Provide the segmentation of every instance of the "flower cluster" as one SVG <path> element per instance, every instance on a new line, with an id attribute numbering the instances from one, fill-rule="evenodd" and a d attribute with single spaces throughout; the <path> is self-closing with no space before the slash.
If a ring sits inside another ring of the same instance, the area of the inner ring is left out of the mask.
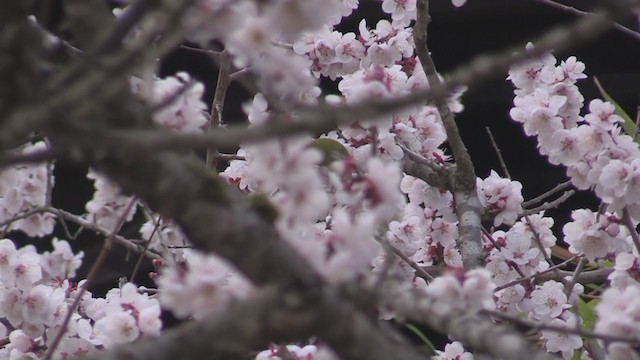
<path id="1" fill-rule="evenodd" d="M 638 275 L 637 249 L 633 249 L 629 228 L 638 224 L 640 206 L 638 166 L 640 155 L 638 144 L 619 127 L 624 120 L 617 115 L 613 104 L 597 99 L 590 101 L 587 115 L 579 116 L 584 100 L 575 84 L 578 79 L 585 78 L 583 64 L 573 56 L 557 65 L 555 57 L 548 55 L 541 59 L 517 67 L 510 71 L 509 78 L 517 88 L 511 118 L 523 124 L 526 135 L 537 136 L 539 152 L 547 156 L 552 164 L 561 164 L 567 167 L 567 174 L 578 189 L 592 189 L 605 206 L 599 213 L 584 209 L 573 210 L 572 220 L 563 227 L 564 239 L 572 253 L 582 255 L 590 261 L 615 258 L 614 272 L 609 277 L 612 287 L 604 291 L 602 302 L 595 307 L 599 317 L 595 328 L 604 334 L 627 335 L 637 333 L 634 310 L 627 305 L 640 289 Z M 533 317 L 558 325 L 572 327 L 580 320 L 565 310 L 574 302 L 570 298 L 582 290 L 577 284 L 569 296 L 561 283 L 547 281 L 531 293 L 531 303 L 527 306 L 520 302 L 517 309 L 530 309 Z M 561 352 L 565 358 L 573 357 L 573 350 L 582 347 L 582 339 L 576 335 L 564 334 L 559 335 L 543 331 L 546 347 L 550 352 Z M 627 343 L 615 343 L 607 346 L 607 357 L 613 359 L 630 359 L 638 356 Z M 528 289 L 517 290 L 516 300 L 526 299 Z"/>
<path id="2" fill-rule="evenodd" d="M 337 360 L 337 358 L 331 351 L 324 347 L 313 345 L 307 345 L 302 347 L 295 345 L 287 345 L 285 346 L 273 346 L 269 349 L 261 352 L 256 356 L 255 360 L 281 360 L 285 359 L 296 360 Z"/>
<path id="3" fill-rule="evenodd" d="M 590 102 L 588 114 L 583 117 L 579 115 L 584 99 L 575 84 L 577 80 L 587 77 L 583 72 L 585 68 L 584 64 L 571 57 L 557 65 L 554 56 L 548 55 L 542 59 L 510 70 L 509 78 L 517 88 L 514 103 L 515 107 L 510 112 L 512 119 L 524 124 L 525 134 L 537 136 L 540 153 L 547 156 L 552 164 L 561 164 L 567 167 L 567 173 L 576 187 L 583 189 L 593 188 L 595 192 L 608 206 L 610 212 L 620 212 L 625 207 L 629 209 L 636 220 L 640 217 L 640 170 L 638 170 L 640 153 L 637 143 L 618 126 L 624 120 L 614 112 L 614 105 L 597 99 Z"/>
<path id="4" fill-rule="evenodd" d="M 502 224 L 513 224 L 523 210 L 522 207 L 523 198 L 521 194 L 522 186 L 520 182 L 502 178 L 492 169 L 490 176 L 483 180 L 478 179 L 477 183 L 477 187 L 479 194 L 479 198 L 484 207 L 486 212 L 494 216 L 494 226 L 498 226 Z"/>
<path id="5" fill-rule="evenodd" d="M 0 245 L 0 336 L 8 336 L 9 343 L 0 350 L 0 358 L 7 359 L 29 358 L 34 359 L 43 358 L 59 331 L 64 331 L 64 335 L 54 354 L 55 358 L 64 358 L 83 355 L 93 351 L 133 341 L 143 336 L 159 335 L 162 324 L 160 318 L 160 307 L 158 301 L 139 291 L 135 285 L 127 283 L 120 289 L 111 289 L 105 298 L 93 298 L 90 293 L 85 292 L 78 306 L 71 315 L 69 323 L 64 323 L 71 305 L 79 295 L 84 282 L 74 284 L 71 280 L 81 263 L 82 253 L 74 254 L 66 241 L 53 239 L 54 251 L 38 254 L 32 245 L 17 249 L 10 239 L 2 239 Z"/>
<path id="6" fill-rule="evenodd" d="M 1 169 L 0 174 L 0 222 L 4 222 L 21 215 L 45 207 L 54 181 L 51 175 L 53 164 L 43 164 L 41 165 L 23 165 Z M 20 230 L 32 237 L 42 237 L 52 233 L 55 225 L 55 216 L 48 212 L 38 212 L 11 222 L 6 230 Z M 26 145 L 20 149 L 20 153 L 25 154 L 46 150 L 47 146 L 43 141 Z"/>
<path id="7" fill-rule="evenodd" d="M 631 240 L 627 230 L 616 215 L 611 213 L 599 214 L 586 209 L 578 209 L 573 211 L 571 216 L 573 220 L 564 225 L 563 229 L 564 237 L 564 241 L 569 245 L 569 251 L 578 254 L 583 254 L 590 261 L 605 258 L 610 254 L 614 255 L 631 250 Z"/>
<path id="8" fill-rule="evenodd" d="M 474 358 L 472 354 L 468 352 L 466 352 L 463 346 L 460 342 L 455 341 L 445 345 L 444 351 L 437 351 L 437 355 L 431 358 L 434 360 L 473 360 Z"/>
<path id="9" fill-rule="evenodd" d="M 457 242 L 459 222 L 452 193 L 401 172 L 407 149 L 435 167 L 447 168 L 449 157 L 442 148 L 447 138 L 440 114 L 432 105 L 416 105 L 394 112 L 344 124 L 317 139 L 305 134 L 244 145 L 220 176 L 274 211 L 273 224 L 280 237 L 292 245 L 327 282 L 342 284 L 356 280 L 397 281 L 392 290 L 415 290 L 468 310 L 495 309 L 533 321 L 567 327 L 581 326 L 580 313 L 571 311 L 585 287 L 562 278 L 536 283 L 535 276 L 552 270 L 547 260 L 557 240 L 551 229 L 553 221 L 542 213 L 519 218 L 523 212 L 522 183 L 501 177 L 496 172 L 476 181 L 478 197 L 493 227 L 481 234 L 487 268 L 465 271 Z M 204 46 L 213 40 L 220 42 L 235 67 L 251 69 L 260 90 L 244 109 L 251 127 L 304 121 L 297 110 L 300 103 L 354 104 L 362 101 L 387 100 L 429 87 L 428 79 L 414 51 L 415 44 L 409 25 L 416 19 L 417 0 L 380 0 L 382 9 L 391 19 L 378 21 L 373 29 L 362 19 L 357 32 L 343 34 L 334 27 L 358 6 L 358 0 L 278 0 L 268 1 L 197 0 L 181 20 L 188 38 Z M 72 280 L 83 256 L 73 253 L 67 241 L 53 239 L 53 251 L 38 254 L 32 245 L 18 249 L 10 239 L 0 240 L 0 337 L 8 337 L 8 344 L 0 349 L 0 359 L 42 358 L 60 331 L 65 333 L 53 356 L 66 359 L 161 333 L 160 304 L 179 318 L 201 319 L 222 313 L 231 302 L 251 296 L 254 285 L 221 258 L 188 249 L 189 241 L 172 220 L 151 213 L 139 232 L 163 260 L 154 262 L 158 296 L 152 296 L 129 282 L 109 291 L 104 298 L 95 298 Z M 585 77 L 583 64 L 573 56 L 558 64 L 552 55 L 513 67 L 508 76 L 516 88 L 511 118 L 523 125 L 526 134 L 537 137 L 539 150 L 553 164 L 562 164 L 576 187 L 593 190 L 606 205 L 601 212 L 577 209 L 562 230 L 570 251 L 591 262 L 615 259 L 610 289 L 605 290 L 597 310 L 596 331 L 621 336 L 640 332 L 640 313 L 633 300 L 640 295 L 640 261 L 629 231 L 640 219 L 640 151 L 636 142 L 618 127 L 622 120 L 611 103 L 593 99 L 585 116 L 580 115 L 584 100 L 575 83 Z M 152 106 L 154 122 L 168 130 L 184 133 L 202 133 L 207 121 L 203 85 L 182 72 L 164 79 L 131 79 L 131 89 Z M 12 167 L 0 172 L 0 222 L 47 206 L 53 181 L 50 165 Z M 134 217 L 139 202 L 100 174 L 89 171 L 96 190 L 84 216 L 98 227 L 110 231 Z M 258 354 L 256 359 L 334 360 L 336 356 L 321 345 L 276 345 Z M 30 236 L 45 236 L 53 232 L 54 216 L 44 210 L 10 222 L 6 230 L 21 230 Z M 584 344 L 580 336 L 543 330 L 540 337 L 548 351 L 570 359 Z M 435 359 L 473 359 L 460 342 L 452 342 L 436 354 Z M 625 343 L 606 344 L 611 359 L 634 358 L 633 348 Z M 448 270 L 428 283 L 413 270 L 418 267 L 436 266 Z M 338 94 L 320 98 L 319 77 L 337 80 Z M 453 114 L 462 111 L 461 89 L 450 94 L 447 103 Z M 333 143 L 338 154 L 323 153 L 316 140 Z M 26 153 L 46 148 L 44 141 L 19 150 Z M 383 318 L 397 309 L 380 309 Z M 406 256 L 400 261 L 388 248 Z M 69 307 L 79 297 L 78 308 Z M 459 7 L 466 0 L 452 0 Z"/>
<path id="10" fill-rule="evenodd" d="M 87 211 L 87 219 L 102 228 L 108 231 L 117 231 L 116 227 L 122 217 L 126 221 L 131 221 L 135 214 L 137 201 L 131 196 L 123 195 L 121 188 L 105 177 L 93 171 L 89 171 L 87 178 L 94 180 L 95 191 L 93 199 L 88 202 L 85 207 Z"/>
<path id="11" fill-rule="evenodd" d="M 457 269 L 453 273 L 445 274 L 434 279 L 426 288 L 426 292 L 430 295 L 462 308 L 473 310 L 494 307 L 493 294 L 493 290 L 495 286 L 491 280 L 491 275 L 486 269 L 475 269 L 467 272 Z"/>
<path id="12" fill-rule="evenodd" d="M 360 61 L 365 57 L 365 48 L 363 44 L 356 39 L 356 35 L 352 33 L 343 34 L 337 31 L 332 31 L 327 27 L 323 27 L 321 30 L 313 33 L 306 34 L 293 44 L 293 48 L 296 53 L 300 55 L 304 55 L 312 61 L 311 69 L 315 76 L 323 75 L 332 79 L 353 73 L 360 68 Z"/>
<path id="13" fill-rule="evenodd" d="M 623 337 L 630 336 L 637 340 L 640 333 L 640 307 L 637 300 L 640 295 L 640 286 L 628 286 L 623 289 L 613 287 L 605 290 L 602 296 L 602 301 L 595 307 L 599 318 L 594 329 L 600 333 Z M 630 344 L 622 343 L 612 343 L 607 347 L 608 353 L 610 359 L 634 359 L 638 357 L 637 353 Z"/>
<path id="14" fill-rule="evenodd" d="M 387 235 L 388 241 L 418 264 L 425 265 L 444 264 L 456 268 L 462 267 L 462 260 L 455 242 L 458 234 L 457 219 L 453 213 L 452 205 L 453 197 L 451 193 L 428 185 L 424 181 L 405 175 L 401 182 L 401 190 L 408 195 L 409 203 L 404 207 L 402 219 L 390 222 Z"/>
<path id="15" fill-rule="evenodd" d="M 153 118 L 156 123 L 167 129 L 178 132 L 187 133 L 193 133 L 202 132 L 207 121 L 206 110 L 206 106 L 202 100 L 204 92 L 204 84 L 192 80 L 188 73 L 180 72 L 173 76 L 153 80 L 150 85 L 150 89 L 145 89 L 145 83 L 142 79 L 133 78 L 131 81 L 133 92 L 143 96 L 157 109 L 154 113 Z"/>
<path id="16" fill-rule="evenodd" d="M 286 44 L 297 39 L 303 31 L 314 31 L 329 23 L 339 23 L 342 16 L 350 14 L 352 9 L 357 8 L 357 1 L 347 0 L 310 1 L 282 0 L 265 3 L 250 1 L 199 0 L 184 16 L 184 24 L 190 40 L 204 44 L 213 39 L 220 41 L 225 45 L 225 49 L 232 55 L 234 64 L 239 67 L 250 66 L 259 78 L 261 88 L 289 100 L 304 101 L 315 98 L 318 94 L 315 80 L 309 70 L 309 61 L 281 44 Z"/>
<path id="17" fill-rule="evenodd" d="M 160 269 L 160 274 L 156 279 L 160 293 L 159 300 L 163 307 L 170 310 L 179 318 L 191 317 L 201 319 L 209 315 L 218 314 L 223 311 L 231 300 L 244 298 L 248 296 L 252 290 L 252 286 L 243 276 L 236 272 L 223 260 L 213 255 L 206 255 L 193 251 L 185 251 L 183 260 L 177 263 L 164 266 Z"/>
<path id="18" fill-rule="evenodd" d="M 172 220 L 156 215 L 155 215 L 141 226 L 140 231 L 141 237 L 149 242 L 149 248 L 161 253 L 165 259 L 169 259 L 173 257 L 177 260 L 182 259 L 183 249 L 189 245 L 187 238 L 176 224 Z"/>

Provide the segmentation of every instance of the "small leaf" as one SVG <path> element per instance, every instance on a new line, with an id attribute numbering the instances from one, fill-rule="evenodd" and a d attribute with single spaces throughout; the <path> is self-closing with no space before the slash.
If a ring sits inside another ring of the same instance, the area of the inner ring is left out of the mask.
<path id="1" fill-rule="evenodd" d="M 568 260 L 574 257 L 576 255 L 563 248 L 563 247 L 556 245 L 551 246 L 552 256 L 556 257 L 564 261 Z M 578 262 L 575 260 L 571 262 Z"/>
<path id="2" fill-rule="evenodd" d="M 573 355 L 571 359 L 572 360 L 581 360 L 582 350 L 578 349 L 579 350 L 575 350 Z"/>
<path id="3" fill-rule="evenodd" d="M 434 345 L 433 344 L 418 328 L 411 324 L 405 322 L 404 326 L 412 332 L 419 338 L 423 341 L 427 348 L 428 348 L 431 355 L 435 355 L 436 354 L 436 350 Z"/>
<path id="4" fill-rule="evenodd" d="M 600 291 L 604 288 L 606 284 L 600 284 L 588 283 L 590 284 L 585 284 L 584 286 L 589 289 L 594 290 L 594 292 L 596 292 Z"/>
<path id="5" fill-rule="evenodd" d="M 608 268 L 613 268 L 615 266 L 615 262 L 614 262 L 610 260 L 606 260 L 601 263 L 601 267 Z"/>
<path id="6" fill-rule="evenodd" d="M 634 138 L 637 132 L 637 126 L 633 120 L 622 108 L 604 89 L 598 79 L 594 76 L 594 82 L 604 99 L 609 102 L 615 106 L 615 114 L 623 118 L 624 122 L 623 124 L 623 128 L 628 135 Z"/>
<path id="7" fill-rule="evenodd" d="M 581 317 L 583 321 L 583 327 L 587 329 L 593 329 L 594 326 L 597 319 L 597 316 L 595 312 L 595 308 L 597 304 L 598 304 L 600 300 L 596 299 L 586 302 L 582 299 L 578 299 L 578 309 Z"/>
<path id="8" fill-rule="evenodd" d="M 323 155 L 323 160 L 321 165 L 326 166 L 330 165 L 333 162 L 344 158 L 349 155 L 348 150 L 339 142 L 335 140 L 327 138 L 320 138 L 314 140 L 311 146 L 321 151 Z"/>

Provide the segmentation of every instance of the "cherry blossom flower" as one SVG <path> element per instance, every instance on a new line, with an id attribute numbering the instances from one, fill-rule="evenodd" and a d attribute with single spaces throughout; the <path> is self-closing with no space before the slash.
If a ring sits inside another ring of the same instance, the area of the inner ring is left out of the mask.
<path id="1" fill-rule="evenodd" d="M 107 231 L 114 231 L 121 217 L 125 216 L 125 221 L 131 221 L 136 211 L 136 207 L 134 204 L 126 215 L 124 214 L 134 197 L 124 195 L 119 187 L 103 176 L 93 171 L 89 171 L 87 178 L 94 180 L 94 186 L 96 190 L 94 194 L 93 199 L 88 202 L 85 207 L 88 213 L 87 216 L 88 220 L 94 223 Z"/>
<path id="2" fill-rule="evenodd" d="M 560 352 L 565 359 L 572 359 L 575 350 L 582 348 L 583 344 L 582 338 L 577 335 L 555 331 L 541 330 L 542 337 L 545 341 L 545 346 L 549 352 L 555 353 L 556 352 Z M 558 326 L 565 326 L 569 328 L 573 328 L 576 326 L 567 321 L 555 318 L 551 321 L 549 325 Z M 575 315 L 573 322 L 575 322 Z"/>
<path id="3" fill-rule="evenodd" d="M 386 13 L 391 14 L 391 16 L 395 25 L 405 26 L 409 24 L 412 20 L 415 20 L 416 16 L 416 0 L 383 0 L 382 5 L 382 10 Z"/>
<path id="4" fill-rule="evenodd" d="M 516 220 L 519 214 L 523 211 L 522 206 L 523 198 L 521 194 L 522 186 L 520 182 L 502 178 L 492 169 L 490 176 L 483 180 L 478 180 L 477 186 L 481 203 L 485 204 L 488 212 L 495 214 L 494 221 L 494 227 L 504 223 L 509 224 L 513 224 Z"/>
<path id="5" fill-rule="evenodd" d="M 162 107 L 159 111 L 154 113 L 154 121 L 164 127 L 171 130 L 184 133 L 195 133 L 202 132 L 207 120 L 206 106 L 202 100 L 204 92 L 204 85 L 196 81 L 192 82 L 191 76 L 183 72 L 179 72 L 173 77 L 155 80 L 153 84 L 153 103 Z M 184 91 L 183 87 L 188 87 Z"/>
<path id="6" fill-rule="evenodd" d="M 428 294 L 437 297 L 450 303 L 464 308 L 471 309 L 491 308 L 494 307 L 493 296 L 493 289 L 495 286 L 490 279 L 490 273 L 484 269 L 474 269 L 463 275 L 462 278 L 449 274 L 444 275 L 436 278 L 427 286 L 426 290 Z"/>
<path id="7" fill-rule="evenodd" d="M 337 357 L 329 350 L 323 346 L 307 345 L 302 347 L 295 345 L 288 345 L 284 346 L 274 346 L 257 354 L 255 360 L 280 360 L 292 358 L 302 360 L 337 360 Z"/>
<path id="8" fill-rule="evenodd" d="M 445 345 L 444 351 L 436 351 L 437 355 L 431 358 L 437 360 L 473 360 L 474 358 L 472 354 L 468 352 L 466 352 L 463 346 L 460 342 L 455 341 Z"/>
<path id="9" fill-rule="evenodd" d="M 54 185 L 54 179 L 52 175 L 53 165 L 43 164 L 45 165 L 21 165 L 0 170 L 0 222 L 4 222 L 24 213 L 46 206 L 48 190 Z M 55 216 L 48 212 L 41 212 L 13 221 L 8 225 L 7 230 L 20 230 L 32 237 L 42 237 L 52 233 L 55 225 Z M 45 142 L 41 141 L 33 144 L 29 143 L 18 150 L 21 154 L 27 154 L 47 149 Z"/>
<path id="10" fill-rule="evenodd" d="M 640 287 L 636 284 L 631 284 L 625 288 L 621 289 L 612 287 L 605 290 L 602 295 L 602 300 L 596 306 L 595 310 L 598 316 L 594 331 L 619 336 L 631 336 L 637 338 L 637 334 L 640 333 L 640 306 L 636 300 L 640 294 Z M 629 344 L 619 343 L 619 346 L 613 346 L 613 348 L 611 343 L 607 348 L 608 353 L 614 358 L 619 359 L 628 359 L 637 357 L 637 353 L 629 347 Z"/>
<path id="11" fill-rule="evenodd" d="M 559 282 L 551 280 L 546 282 L 542 285 L 536 286 L 536 288 L 531 294 L 531 298 L 533 306 L 533 312 L 532 314 L 535 318 L 544 320 L 556 318 L 566 309 L 571 306 L 567 303 L 568 299 L 564 293 L 564 286 Z"/>
<path id="12" fill-rule="evenodd" d="M 160 292 L 159 301 L 166 308 L 170 310 L 179 318 L 193 317 L 199 319 L 218 313 L 224 309 L 228 302 L 235 298 L 244 298 L 251 292 L 251 286 L 240 274 L 234 274 L 230 266 L 218 257 L 211 255 L 205 255 L 191 251 L 184 254 L 188 265 L 177 264 L 164 267 L 156 280 Z M 240 281 L 230 282 L 231 278 L 240 278 Z"/>
<path id="13" fill-rule="evenodd" d="M 631 285 L 635 286 L 640 285 L 640 263 L 635 255 L 630 253 L 622 252 L 616 255 L 615 261 L 614 270 L 609 276 L 608 279 L 610 280 L 611 286 L 619 289 L 623 289 Z"/>
<path id="14" fill-rule="evenodd" d="M 590 113 L 584 116 L 584 120 L 591 125 L 596 126 L 606 131 L 611 130 L 615 124 L 623 123 L 623 119 L 619 115 L 615 114 L 615 106 L 609 102 L 605 102 L 599 99 L 594 99 L 589 104 Z"/>
<path id="15" fill-rule="evenodd" d="M 571 216 L 574 221 L 565 224 L 563 228 L 563 232 L 565 236 L 564 241 L 570 245 L 569 250 L 576 254 L 584 254 L 587 259 L 591 260 L 604 257 L 608 254 L 626 250 L 630 246 L 623 240 L 627 236 L 626 231 L 616 222 L 618 221 L 614 215 L 608 213 L 600 216 L 589 210 L 583 209 L 579 209 L 572 212 Z"/>
<path id="16" fill-rule="evenodd" d="M 68 242 L 53 237 L 52 242 L 55 251 L 50 252 L 48 251 L 41 254 L 40 263 L 45 280 L 54 279 L 65 279 L 74 278 L 76 275 L 76 271 L 81 265 L 84 254 L 82 251 L 74 254 Z"/>
<path id="17" fill-rule="evenodd" d="M 104 346 L 108 348 L 114 345 L 131 342 L 139 337 L 140 333 L 135 319 L 132 315 L 122 312 L 118 312 L 105 317 L 97 321 L 94 328 L 97 338 L 101 340 Z"/>
<path id="18" fill-rule="evenodd" d="M 525 234 L 513 231 L 509 231 L 505 237 L 505 246 L 499 249 L 499 253 L 506 261 L 521 265 L 527 265 L 535 259 L 537 259 L 540 254 L 540 250 L 534 245 L 531 237 Z"/>

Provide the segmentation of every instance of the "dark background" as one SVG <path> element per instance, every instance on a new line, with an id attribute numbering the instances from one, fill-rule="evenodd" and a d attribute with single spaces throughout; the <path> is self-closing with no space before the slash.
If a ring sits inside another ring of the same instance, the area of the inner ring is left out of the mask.
<path id="1" fill-rule="evenodd" d="M 534 0 L 470 0 L 461 8 L 454 8 L 448 0 L 431 1 L 432 21 L 429 30 L 429 45 L 439 71 L 444 74 L 466 63 L 477 55 L 487 52 L 498 52 L 508 47 L 530 41 L 554 26 L 571 22 L 575 19 L 574 15 L 549 7 Z M 521 127 L 509 119 L 508 113 L 512 105 L 513 92 L 510 83 L 505 80 L 495 80 L 470 90 L 463 97 L 465 109 L 457 118 L 461 133 L 476 166 L 478 176 L 486 177 L 493 168 L 503 175 L 485 129 L 490 126 L 514 179 L 522 182 L 524 199 L 531 198 L 566 180 L 563 168 L 550 166 L 537 152 L 534 140 L 524 136 Z M 586 64 L 586 72 L 590 78 L 578 82 L 587 103 L 599 95 L 590 77 L 597 76 L 610 94 L 635 118 L 640 84 L 640 41 L 618 31 L 612 29 L 595 42 L 555 55 L 560 61 L 573 54 Z M 83 214 L 85 203 L 92 197 L 93 185 L 85 178 L 86 171 L 58 161 L 55 172 L 56 182 L 53 194 L 54 204 L 77 214 Z M 161 76 L 172 75 L 184 69 L 207 86 L 205 102 L 211 104 L 217 76 L 217 68 L 206 55 L 178 49 L 162 62 Z M 124 250 L 116 246 L 93 289 L 96 296 L 115 286 L 120 276 L 129 276 L 138 256 L 128 256 Z M 596 207 L 598 202 L 588 193 L 580 192 L 559 209 L 547 212 L 556 219 L 555 233 L 561 239 L 561 226 L 568 220 L 570 209 L 578 207 Z M 383 16 L 378 1 L 362 1 L 361 9 L 340 26 L 340 30 L 357 32 L 357 25 L 364 16 L 371 27 Z M 85 275 L 104 242 L 87 231 L 71 244 L 76 249 L 85 251 L 85 260 L 80 276 Z M 226 119 L 237 119 L 242 117 L 240 104 L 250 98 L 239 85 L 232 84 L 228 94 L 224 115 Z M 60 1 L 52 1 L 47 6 L 53 10 L 46 26 L 55 31 L 60 31 L 65 16 L 59 9 Z M 139 237 L 138 231 L 141 219 L 139 215 L 134 222 L 127 225 L 123 231 L 125 236 Z M 592 1 L 564 2 L 588 11 Z M 146 275 L 151 268 L 146 263 L 146 271 L 135 281 L 151 285 Z M 323 89 L 333 92 L 336 85 L 323 80 Z M 51 244 L 45 240 L 35 240 L 40 248 L 47 249 Z M 637 23 L 631 22 L 627 25 L 637 30 Z M 16 233 L 13 238 L 28 240 Z M 58 231 L 57 237 L 65 237 Z"/>

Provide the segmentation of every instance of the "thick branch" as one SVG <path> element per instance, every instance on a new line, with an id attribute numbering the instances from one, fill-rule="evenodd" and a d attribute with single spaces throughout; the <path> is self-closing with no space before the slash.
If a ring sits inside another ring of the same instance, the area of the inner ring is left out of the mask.
<path id="1" fill-rule="evenodd" d="M 481 215 L 483 210 L 477 195 L 475 170 L 469 154 L 460 134 L 452 112 L 444 98 L 439 97 L 434 100 L 443 123 L 447 136 L 447 140 L 452 150 L 456 164 L 451 190 L 454 197 L 455 206 L 459 221 L 458 226 L 459 235 L 456 241 L 460 250 L 465 270 L 483 266 L 482 254 L 481 231 Z M 435 65 L 427 47 L 427 25 L 430 20 L 428 0 L 418 0 L 417 5 L 417 20 L 413 30 L 413 34 L 416 47 L 416 51 L 428 80 L 430 87 L 436 92 L 441 92 L 443 87 L 436 71 Z"/>

